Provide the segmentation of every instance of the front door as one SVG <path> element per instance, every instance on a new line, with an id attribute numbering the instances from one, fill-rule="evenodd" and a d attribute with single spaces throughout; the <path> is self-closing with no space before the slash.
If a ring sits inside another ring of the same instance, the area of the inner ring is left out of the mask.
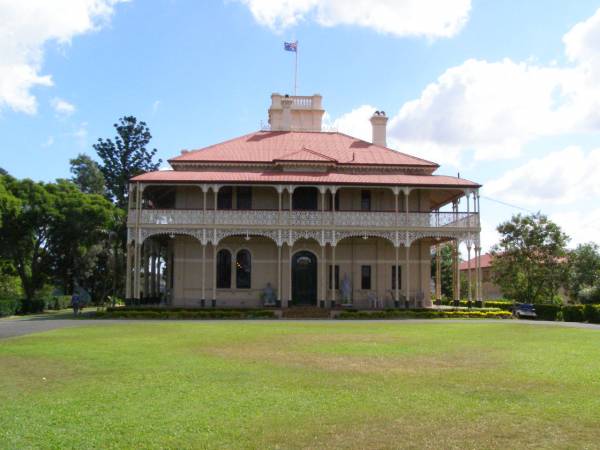
<path id="1" fill-rule="evenodd" d="M 306 251 L 300 251 L 293 255 L 292 264 L 292 303 L 295 305 L 317 305 L 317 260 L 313 253 Z"/>

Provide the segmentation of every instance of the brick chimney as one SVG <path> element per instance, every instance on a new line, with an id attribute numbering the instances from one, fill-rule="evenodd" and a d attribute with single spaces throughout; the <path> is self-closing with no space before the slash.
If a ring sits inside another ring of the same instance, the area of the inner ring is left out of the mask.
<path id="1" fill-rule="evenodd" d="M 375 111 L 370 120 L 372 127 L 372 142 L 373 144 L 385 147 L 387 146 L 386 137 L 386 130 L 388 118 L 384 111 Z"/>

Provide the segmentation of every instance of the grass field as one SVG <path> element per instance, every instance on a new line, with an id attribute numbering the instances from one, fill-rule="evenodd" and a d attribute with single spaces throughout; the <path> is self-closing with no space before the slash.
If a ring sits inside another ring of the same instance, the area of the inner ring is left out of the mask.
<path id="1" fill-rule="evenodd" d="M 506 323 L 453 323 L 434 321 L 424 323 L 238 322 L 121 324 L 67 329 L 0 341 L 0 448 L 383 448 L 600 448 L 600 331 Z"/>

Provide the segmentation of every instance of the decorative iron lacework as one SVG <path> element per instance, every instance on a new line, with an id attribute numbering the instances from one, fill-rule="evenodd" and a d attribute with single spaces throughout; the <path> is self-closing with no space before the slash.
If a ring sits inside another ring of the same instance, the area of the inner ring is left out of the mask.
<path id="1" fill-rule="evenodd" d="M 140 225 L 187 225 L 192 226 L 213 225 L 247 226 L 270 227 L 279 225 L 297 228 L 326 226 L 347 227 L 379 227 L 392 228 L 396 227 L 413 228 L 446 228 L 463 229 L 468 228 L 479 229 L 479 218 L 477 213 L 453 213 L 449 212 L 437 213 L 370 212 L 350 211 L 291 211 L 251 210 L 221 210 L 217 211 L 209 210 L 143 210 L 140 219 Z M 128 222 L 132 225 L 136 223 L 136 217 L 135 212 L 130 212 Z"/>
<path id="2" fill-rule="evenodd" d="M 217 229 L 215 234 L 216 238 L 214 236 L 210 240 L 212 244 L 218 244 L 222 240 L 228 237 L 233 236 L 238 236 L 248 238 L 259 236 L 268 238 L 272 240 L 277 245 L 279 241 L 279 234 L 278 230 L 260 229 L 245 230 L 235 229 Z"/>
<path id="3" fill-rule="evenodd" d="M 179 228 L 140 228 L 140 242 L 144 242 L 148 238 L 152 236 L 161 235 L 186 235 L 194 238 L 204 245 L 206 244 L 204 238 L 204 234 L 202 229 L 195 229 L 189 228 L 185 229 Z"/>
<path id="4" fill-rule="evenodd" d="M 213 229 L 193 228 L 140 228 L 140 238 L 141 242 L 152 236 L 163 235 L 186 235 L 194 238 L 204 245 L 209 243 L 217 244 L 227 237 L 236 236 L 249 238 L 259 236 L 270 239 L 278 246 L 286 244 L 291 246 L 300 239 L 313 239 L 321 245 L 336 245 L 342 240 L 348 238 L 381 238 L 387 240 L 395 247 L 412 245 L 415 241 L 425 238 L 455 239 L 472 247 L 480 247 L 480 233 L 461 230 L 442 229 L 400 231 L 384 231 L 368 229 L 360 230 L 304 230 L 250 229 L 246 230 L 238 228 Z M 135 233 L 133 228 L 128 228 L 128 242 L 132 243 L 135 239 Z"/>
<path id="5" fill-rule="evenodd" d="M 244 225 L 264 225 L 268 226 L 277 225 L 279 222 L 279 211 L 230 210 L 226 211 L 220 210 L 215 212 L 215 223 L 221 225 L 235 224 Z"/>

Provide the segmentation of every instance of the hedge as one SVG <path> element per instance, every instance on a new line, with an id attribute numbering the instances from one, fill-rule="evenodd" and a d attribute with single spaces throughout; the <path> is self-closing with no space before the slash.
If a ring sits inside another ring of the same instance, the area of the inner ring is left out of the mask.
<path id="1" fill-rule="evenodd" d="M 513 317 L 509 311 L 496 310 L 440 310 L 418 309 L 416 310 L 393 310 L 371 311 L 342 311 L 338 317 L 340 319 L 401 319 L 424 318 L 483 318 L 500 319 Z"/>
<path id="2" fill-rule="evenodd" d="M 61 296 L 53 296 L 44 300 L 45 304 L 45 309 L 51 310 L 55 310 L 66 309 L 71 307 L 71 296 L 65 295 Z"/>
<path id="3" fill-rule="evenodd" d="M 16 314 L 20 309 L 21 305 L 21 301 L 17 299 L 0 299 L 0 317 L 9 316 Z"/>
<path id="4" fill-rule="evenodd" d="M 483 302 L 485 307 L 496 308 L 507 311 L 512 311 L 513 306 L 513 302 L 508 300 L 488 300 Z M 455 303 L 451 300 L 442 300 L 441 305 L 453 306 Z M 459 306 L 464 307 L 468 307 L 468 300 L 459 300 Z M 475 307 L 476 303 L 473 299 L 472 303 L 472 307 Z"/>
<path id="5" fill-rule="evenodd" d="M 586 304 L 583 308 L 584 316 L 587 321 L 591 323 L 600 323 L 600 305 L 596 305 Z"/>
<path id="6" fill-rule="evenodd" d="M 563 320 L 566 322 L 582 322 L 585 320 L 584 309 L 583 305 L 564 305 L 561 309 Z"/>
<path id="7" fill-rule="evenodd" d="M 17 312 L 19 314 L 29 314 L 40 313 L 44 311 L 45 305 L 45 300 L 38 298 L 33 299 L 29 300 L 24 299 L 19 301 L 20 304 L 19 309 Z"/>
<path id="8" fill-rule="evenodd" d="M 536 319 L 538 320 L 555 321 L 559 312 L 561 311 L 562 306 L 553 304 L 534 304 L 536 315 Z"/>
<path id="9" fill-rule="evenodd" d="M 148 319 L 249 319 L 276 318 L 275 312 L 270 310 L 235 310 L 201 309 L 193 310 L 181 308 L 165 309 L 167 308 L 107 308 L 106 312 L 97 312 L 96 317 L 101 318 Z"/>

